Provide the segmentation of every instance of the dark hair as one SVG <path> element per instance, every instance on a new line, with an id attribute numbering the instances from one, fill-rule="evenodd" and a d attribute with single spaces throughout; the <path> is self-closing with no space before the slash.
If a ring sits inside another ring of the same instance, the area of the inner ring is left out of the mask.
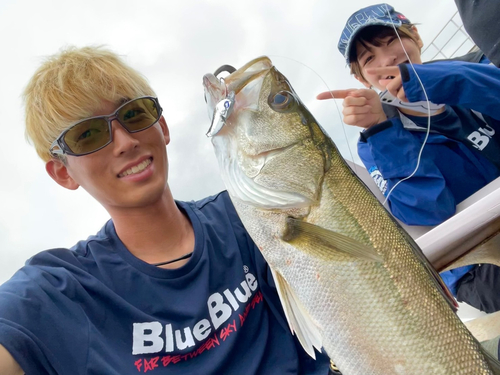
<path id="1" fill-rule="evenodd" d="M 361 43 L 365 48 L 369 49 L 368 44 L 378 47 L 382 45 L 382 40 L 387 37 L 395 35 L 394 28 L 388 26 L 376 25 L 374 26 L 369 26 L 360 31 L 355 40 L 349 53 L 349 57 L 351 72 L 353 74 L 364 79 L 359 63 L 357 59 L 356 42 Z M 396 29 L 398 35 L 402 38 L 412 39 L 416 44 L 418 40 L 412 28 L 415 24 L 404 24 Z"/>

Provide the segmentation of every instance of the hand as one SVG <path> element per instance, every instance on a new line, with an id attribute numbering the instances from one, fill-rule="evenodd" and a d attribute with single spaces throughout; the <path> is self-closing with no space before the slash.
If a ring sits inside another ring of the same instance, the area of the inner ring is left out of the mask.
<path id="1" fill-rule="evenodd" d="M 393 96 L 398 98 L 402 101 L 409 102 L 405 94 L 402 82 L 401 74 L 398 66 L 389 66 L 387 67 L 369 68 L 365 71 L 369 74 L 378 75 L 385 77 L 389 76 L 393 76 L 393 79 L 383 79 L 379 80 L 380 85 L 386 88 Z"/>
<path id="2" fill-rule="evenodd" d="M 317 95 L 317 99 L 321 100 L 335 98 L 343 98 L 343 121 L 348 125 L 353 125 L 367 129 L 382 122 L 388 120 L 383 110 L 378 94 L 374 90 L 368 89 L 348 89 L 346 90 L 334 90 Z"/>

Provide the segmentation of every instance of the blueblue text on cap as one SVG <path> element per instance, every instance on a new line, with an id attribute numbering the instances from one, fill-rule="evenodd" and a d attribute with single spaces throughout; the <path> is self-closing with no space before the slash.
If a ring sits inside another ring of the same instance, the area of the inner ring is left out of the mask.
<path id="1" fill-rule="evenodd" d="M 362 29 L 368 26 L 380 25 L 383 26 L 393 27 L 393 25 L 397 28 L 404 24 L 408 24 L 411 22 L 402 14 L 395 11 L 393 7 L 385 3 L 384 3 L 363 8 L 353 13 L 347 21 L 338 44 L 338 49 L 345 58 L 348 65 L 350 63 L 349 54 L 356 36 Z"/>

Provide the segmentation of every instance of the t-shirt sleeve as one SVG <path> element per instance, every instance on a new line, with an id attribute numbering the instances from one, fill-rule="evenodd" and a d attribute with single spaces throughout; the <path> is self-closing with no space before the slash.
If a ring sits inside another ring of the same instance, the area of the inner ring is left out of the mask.
<path id="1" fill-rule="evenodd" d="M 0 342 L 20 365 L 27 375 L 34 374 L 58 374 L 67 373 L 72 368 L 85 368 L 86 353 L 81 353 L 82 349 L 87 347 L 86 342 L 88 338 L 88 328 L 78 304 L 70 303 L 71 294 L 65 279 L 47 272 L 40 268 L 31 266 L 26 266 L 21 269 L 8 281 L 0 287 Z"/>

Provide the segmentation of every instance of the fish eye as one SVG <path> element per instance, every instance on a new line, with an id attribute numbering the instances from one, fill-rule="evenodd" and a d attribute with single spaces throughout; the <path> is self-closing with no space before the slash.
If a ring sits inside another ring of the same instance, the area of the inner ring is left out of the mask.
<path id="1" fill-rule="evenodd" d="M 271 107 L 275 110 L 282 110 L 286 109 L 289 105 L 295 101 L 292 93 L 285 91 L 281 91 L 277 93 L 274 96 L 269 98 L 269 103 Z"/>
<path id="2" fill-rule="evenodd" d="M 274 96 L 274 103 L 280 105 L 287 104 L 285 103 L 289 100 L 287 96 L 283 95 L 278 93 L 278 94 Z"/>

